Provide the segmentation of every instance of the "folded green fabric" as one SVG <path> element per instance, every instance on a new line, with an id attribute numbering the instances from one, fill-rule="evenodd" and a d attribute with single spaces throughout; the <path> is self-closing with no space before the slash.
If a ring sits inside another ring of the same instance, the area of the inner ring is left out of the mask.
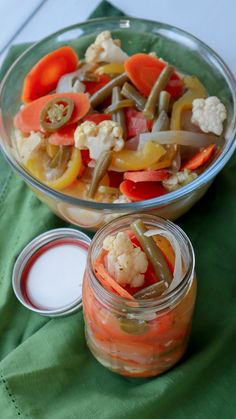
<path id="1" fill-rule="evenodd" d="M 11 285 L 11 275 L 15 259 L 24 246 L 35 236 L 50 229 L 69 225 L 53 215 L 44 204 L 40 203 L 22 181 L 13 173 L 1 156 L 0 159 L 0 238 L 0 417 L 4 419 L 22 418 L 57 419 L 135 419 L 139 418 L 146 419 L 236 419 L 236 401 L 235 397 L 236 379 L 236 259 L 235 255 L 236 239 L 236 190 L 235 181 L 236 157 L 235 155 L 217 178 L 204 198 L 178 222 L 191 239 L 196 253 L 198 282 L 198 296 L 189 348 L 184 360 L 172 370 L 160 377 L 144 380 L 127 379 L 114 374 L 102 367 L 92 356 L 86 346 L 83 328 L 83 318 L 81 312 L 66 318 L 49 320 L 32 313 L 20 305 L 13 293 Z M 105 1 L 100 4 L 93 17 L 123 14 Z M 26 45 L 17 45 L 12 48 L 2 67 L 1 76 Z"/>

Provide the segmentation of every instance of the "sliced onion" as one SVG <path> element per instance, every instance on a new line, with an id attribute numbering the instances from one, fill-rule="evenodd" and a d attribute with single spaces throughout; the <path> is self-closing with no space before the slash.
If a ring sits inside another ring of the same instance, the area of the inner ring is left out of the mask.
<path id="1" fill-rule="evenodd" d="M 174 158 L 171 165 L 171 172 L 175 173 L 179 172 L 181 165 L 181 158 L 180 151 L 178 150 L 175 157 Z"/>
<path id="2" fill-rule="evenodd" d="M 173 279 L 170 285 L 165 293 L 166 293 L 172 290 L 181 282 L 183 275 L 182 263 L 182 259 L 181 252 L 179 244 L 177 240 L 171 232 L 165 230 L 159 229 L 152 229 L 145 232 L 145 236 L 149 237 L 157 235 L 160 235 L 166 238 L 170 243 L 175 253 L 175 263 L 173 275 Z"/>
<path id="3" fill-rule="evenodd" d="M 139 149 L 143 148 L 146 142 L 150 141 L 154 141 L 158 143 L 163 145 L 168 144 L 175 144 L 196 147 L 198 148 L 207 146 L 214 143 L 218 145 L 218 144 L 222 144 L 222 137 L 219 137 L 212 134 L 197 133 L 189 131 L 176 130 L 178 131 L 166 131 L 146 133 L 140 134 L 140 138 Z"/>
<path id="4" fill-rule="evenodd" d="M 138 149 L 139 143 L 139 135 L 136 136 L 130 139 L 125 142 L 125 147 L 124 147 L 125 149 L 134 150 L 134 151 Z"/>
<path id="5" fill-rule="evenodd" d="M 156 121 L 154 123 L 152 127 L 152 132 L 166 131 L 169 130 L 170 121 L 168 116 L 166 112 L 163 109 L 160 114 Z"/>
<path id="6" fill-rule="evenodd" d="M 89 161 L 88 166 L 90 168 L 94 168 L 96 164 L 96 161 L 93 159 Z"/>
<path id="7" fill-rule="evenodd" d="M 86 89 L 86 86 L 78 79 L 77 78 L 72 87 L 72 91 L 76 93 L 84 93 Z"/>
<path id="8" fill-rule="evenodd" d="M 79 77 L 84 73 L 84 69 L 79 69 L 75 71 L 64 75 L 59 79 L 56 89 L 56 93 L 80 92 L 84 93 L 85 89 L 85 85 L 81 82 L 80 83 Z"/>

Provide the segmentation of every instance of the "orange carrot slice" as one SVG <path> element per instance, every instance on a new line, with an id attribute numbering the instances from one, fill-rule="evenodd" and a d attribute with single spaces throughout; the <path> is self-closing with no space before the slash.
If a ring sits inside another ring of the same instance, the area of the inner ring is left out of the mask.
<path id="1" fill-rule="evenodd" d="M 77 126 L 77 124 L 69 124 L 71 125 L 66 125 L 66 126 L 51 134 L 48 139 L 49 143 L 55 145 L 62 145 L 67 146 L 74 145 L 74 132 Z"/>
<path id="2" fill-rule="evenodd" d="M 54 93 L 56 94 L 47 95 L 40 98 L 26 105 L 18 112 L 14 118 L 14 123 L 15 127 L 26 133 L 32 131 L 37 131 L 41 130 L 40 121 L 40 115 L 42 110 L 46 104 L 53 99 L 60 97 L 71 98 L 74 103 L 74 109 L 70 121 L 66 124 L 68 125 L 76 122 L 85 116 L 88 111 L 90 107 L 90 103 L 88 98 L 86 94 L 82 93 L 67 93 L 63 94 L 59 93 Z"/>
<path id="3" fill-rule="evenodd" d="M 211 144 L 205 148 L 192 157 L 192 158 L 182 165 L 181 170 L 187 169 L 192 170 L 194 170 L 201 166 L 209 160 L 216 148 L 216 146 L 215 144 Z"/>
<path id="4" fill-rule="evenodd" d="M 130 180 L 136 183 L 137 182 L 151 182 L 162 181 L 168 178 L 169 174 L 167 170 L 156 170 L 158 171 L 152 170 L 146 170 L 142 171 L 124 172 L 124 179 L 126 180 Z"/>
<path id="5" fill-rule="evenodd" d="M 104 287 L 105 288 L 111 290 L 111 288 L 119 295 L 127 299 L 133 300 L 134 298 L 115 281 L 112 277 L 107 271 L 102 263 L 98 260 L 97 260 L 94 265 L 94 269 L 97 277 Z"/>
<path id="6" fill-rule="evenodd" d="M 91 121 L 97 124 L 98 124 L 106 120 L 111 120 L 112 118 L 111 114 L 107 114 L 93 113 L 95 114 L 90 114 L 85 116 L 83 119 L 83 121 Z"/>
<path id="7" fill-rule="evenodd" d="M 78 66 L 78 57 L 73 48 L 68 46 L 64 46 L 46 55 L 40 59 L 25 77 L 23 87 L 21 100 L 24 102 L 30 102 L 43 96 L 55 89 L 57 84 L 59 80 L 64 74 L 72 72 L 76 70 Z"/>
<path id="8" fill-rule="evenodd" d="M 136 182 L 136 183 L 130 180 L 124 180 L 120 185 L 120 190 L 123 195 L 124 195 L 133 202 L 145 200 L 154 198 L 162 195 L 166 193 L 165 189 L 160 182 Z"/>
<path id="9" fill-rule="evenodd" d="M 167 63 L 155 57 L 143 53 L 133 54 L 130 58 L 128 58 L 124 65 L 126 71 L 129 77 L 138 90 L 145 96 L 148 96 L 156 80 L 159 76 L 164 67 L 166 67 Z M 176 72 L 174 72 L 167 85 L 166 89 L 175 100 L 183 93 L 183 89 L 184 85 L 183 82 Z"/>

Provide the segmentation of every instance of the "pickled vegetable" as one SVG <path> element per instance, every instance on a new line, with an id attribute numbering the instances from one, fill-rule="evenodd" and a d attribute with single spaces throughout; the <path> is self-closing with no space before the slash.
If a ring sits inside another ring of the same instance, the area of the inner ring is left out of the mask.
<path id="1" fill-rule="evenodd" d="M 152 132 L 165 131 L 169 130 L 170 121 L 168 116 L 166 112 L 163 110 L 162 110 L 159 115 L 158 117 L 154 122 L 152 128 Z"/>
<path id="2" fill-rule="evenodd" d="M 112 89 L 117 86 L 122 86 L 128 79 L 128 75 L 125 73 L 123 73 L 113 79 L 103 87 L 91 96 L 90 102 L 91 106 L 95 108 L 108 97 L 112 94 Z"/>
<path id="3" fill-rule="evenodd" d="M 163 91 L 160 92 L 159 98 L 158 111 L 160 115 L 163 110 L 166 114 L 168 114 L 169 111 L 170 101 L 171 96 L 170 95 L 168 92 L 163 90 Z"/>
<path id="4" fill-rule="evenodd" d="M 115 121 L 121 126 L 123 133 L 123 137 L 126 141 L 127 135 L 126 123 L 124 111 L 122 107 L 120 108 L 118 107 L 115 112 L 113 110 L 112 119 Z M 121 90 L 119 86 L 117 86 L 113 88 L 112 93 L 112 105 L 110 106 L 117 107 L 117 104 L 121 102 Z"/>
<path id="5" fill-rule="evenodd" d="M 168 286 L 168 285 L 164 280 L 160 281 L 147 287 L 145 287 L 141 290 L 135 293 L 134 296 L 136 299 L 140 300 L 144 300 L 146 299 L 159 297 L 161 295 L 167 290 Z"/>
<path id="6" fill-rule="evenodd" d="M 131 224 L 131 228 L 146 254 L 153 267 L 156 274 L 159 279 L 170 284 L 173 278 L 173 276 L 167 263 L 162 253 L 156 244 L 152 237 L 148 237 L 144 235 L 147 230 L 144 224 L 141 219 L 137 219 Z"/>
<path id="7" fill-rule="evenodd" d="M 66 147 L 60 146 L 57 152 L 56 153 L 53 157 L 49 165 L 51 169 L 52 168 L 53 168 L 64 165 L 69 160 L 70 152 L 68 148 Z"/>
<path id="8" fill-rule="evenodd" d="M 72 115 L 74 108 L 74 103 L 72 99 L 64 97 L 59 97 L 54 99 L 53 99 L 46 104 L 42 110 L 40 116 L 40 124 L 42 128 L 46 131 L 52 132 L 57 130 L 66 124 L 70 119 Z"/>
<path id="9" fill-rule="evenodd" d="M 119 322 L 119 323 L 121 330 L 128 334 L 135 335 L 140 335 L 146 332 L 148 327 L 146 322 L 145 321 L 133 319 L 121 318 Z"/>
<path id="10" fill-rule="evenodd" d="M 113 103 L 109 106 L 106 108 L 105 113 L 113 113 L 118 111 L 126 107 L 132 107 L 133 105 L 133 101 L 128 99 L 124 99 L 126 100 L 118 100 L 118 101 Z"/>
<path id="11" fill-rule="evenodd" d="M 119 74 L 124 73 L 124 65 L 122 64 L 116 63 L 112 63 L 110 64 L 106 64 L 101 66 L 96 69 L 96 73 L 103 74 Z"/>
<path id="12" fill-rule="evenodd" d="M 114 40 L 108 30 L 96 38 L 95 43 L 89 46 L 84 57 L 78 58 L 76 51 L 71 47 L 64 46 L 46 55 L 39 60 L 25 78 L 21 97 L 25 101 L 14 117 L 14 141 L 20 161 L 37 179 L 46 184 L 61 190 L 67 195 L 72 190 L 76 197 L 107 203 L 127 203 L 157 198 L 172 191 L 171 182 L 182 178 L 182 169 L 196 167 L 196 176 L 200 176 L 213 162 L 218 156 L 215 149 L 220 153 L 225 141 L 222 131 L 226 112 L 225 106 L 217 97 L 209 97 L 204 86 L 196 76 L 182 75 L 163 58 L 158 58 L 158 50 L 147 53 L 136 53 L 129 56 L 123 51 L 119 40 Z M 104 166 L 98 159 L 103 150 L 113 151 L 111 160 L 105 176 L 110 178 L 106 189 L 99 189 L 101 185 L 98 167 Z M 184 200 L 183 208 L 178 204 L 178 214 L 169 211 L 169 205 L 160 212 L 173 218 L 189 206 Z M 159 171 L 164 169 L 170 182 Z M 184 182 L 177 182 L 177 187 L 184 187 Z M 195 176 L 188 176 L 188 182 L 192 182 Z M 70 185 L 74 178 L 74 188 Z M 216 128 L 220 135 L 216 135 Z"/>
<path id="13" fill-rule="evenodd" d="M 166 86 L 170 79 L 170 78 L 174 71 L 174 68 L 170 66 L 166 66 L 162 71 L 159 77 L 156 81 L 147 99 L 143 112 L 144 116 L 148 119 L 153 119 L 155 116 L 160 93 Z"/>
<path id="14" fill-rule="evenodd" d="M 101 155 L 97 161 L 96 165 L 94 169 L 92 181 L 88 192 L 88 197 L 92 198 L 95 194 L 97 190 L 99 184 L 102 179 L 107 172 L 112 160 L 112 152 L 110 151 L 106 151 L 101 154 Z"/>
<path id="15" fill-rule="evenodd" d="M 122 95 L 128 99 L 130 99 L 134 102 L 135 106 L 139 111 L 143 111 L 145 106 L 146 100 L 130 83 L 126 82 L 123 86 L 121 92 Z"/>
<path id="16" fill-rule="evenodd" d="M 206 98 L 206 91 L 204 87 L 198 79 L 197 77 L 193 76 L 188 76 L 184 78 L 184 83 L 187 89 L 186 93 L 177 100 L 173 105 L 171 117 L 170 130 L 181 130 L 181 116 L 184 111 L 192 108 L 192 103 L 194 99 L 199 98 Z"/>
<path id="17" fill-rule="evenodd" d="M 102 250 L 94 264 L 96 276 L 101 285 L 105 288 L 104 292 L 93 285 L 94 279 L 90 276 L 89 271 L 85 274 L 83 286 L 83 302 L 86 336 L 89 348 L 100 363 L 114 371 L 126 376 L 137 377 L 143 377 L 161 374 L 177 363 L 184 353 L 188 342 L 196 293 L 196 280 L 192 274 L 176 299 L 176 293 L 170 294 L 167 282 L 151 275 L 153 269 L 150 262 L 145 275 L 145 280 L 142 286 L 128 285 L 119 283 L 117 275 L 111 276 L 112 266 L 112 261 L 117 265 L 119 258 L 128 263 L 130 248 L 125 246 L 124 236 L 117 236 L 122 232 L 127 234 L 127 226 L 130 221 L 131 229 L 134 223 L 139 222 L 136 218 L 131 216 L 124 223 L 124 231 L 121 223 L 119 231 L 108 226 L 106 232 L 103 228 L 103 240 L 108 240 L 109 250 Z M 162 249 L 164 258 L 174 264 L 177 257 L 175 253 L 176 248 L 169 239 L 175 237 L 169 230 L 155 227 L 147 232 L 161 231 L 165 236 L 157 235 L 153 236 Z M 143 243 L 133 235 L 128 226 L 128 235 L 135 249 L 141 246 L 144 252 L 145 250 Z M 99 235 L 94 250 L 99 251 Z M 108 259 L 109 252 L 114 255 Z M 125 247 L 127 253 L 121 253 Z M 91 255 L 95 255 L 91 248 Z M 189 271 L 188 265 L 185 270 Z M 186 254 L 186 261 L 189 260 Z"/>
<path id="18" fill-rule="evenodd" d="M 129 171 L 136 170 L 142 170 L 159 161 L 162 156 L 166 153 L 166 150 L 161 146 L 152 142 L 148 142 L 144 145 L 143 150 L 137 151 L 128 150 L 124 149 L 120 151 L 113 154 L 112 162 L 112 166 L 113 170 Z"/>

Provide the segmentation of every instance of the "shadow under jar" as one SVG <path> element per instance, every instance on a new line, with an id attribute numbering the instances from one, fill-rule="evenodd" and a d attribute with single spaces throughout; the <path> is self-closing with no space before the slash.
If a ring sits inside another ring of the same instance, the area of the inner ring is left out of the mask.
<path id="1" fill-rule="evenodd" d="M 108 224 L 94 236 L 89 250 L 87 266 L 83 283 L 83 305 L 85 324 L 85 332 L 88 346 L 94 356 L 102 365 L 119 374 L 132 377 L 148 377 L 161 374 L 177 363 L 185 352 L 188 343 L 196 294 L 196 279 L 194 270 L 195 264 L 193 248 L 187 236 L 181 229 L 171 222 L 156 216 L 145 214 L 137 214 L 122 217 Z M 94 262 L 101 251 L 103 241 L 107 235 L 114 235 L 121 231 L 130 231 L 130 224 L 141 217 L 147 229 L 160 229 L 170 232 L 179 243 L 182 259 L 183 274 L 175 288 L 163 294 L 159 297 L 142 300 L 129 300 L 106 290 L 97 279 L 93 269 Z"/>

